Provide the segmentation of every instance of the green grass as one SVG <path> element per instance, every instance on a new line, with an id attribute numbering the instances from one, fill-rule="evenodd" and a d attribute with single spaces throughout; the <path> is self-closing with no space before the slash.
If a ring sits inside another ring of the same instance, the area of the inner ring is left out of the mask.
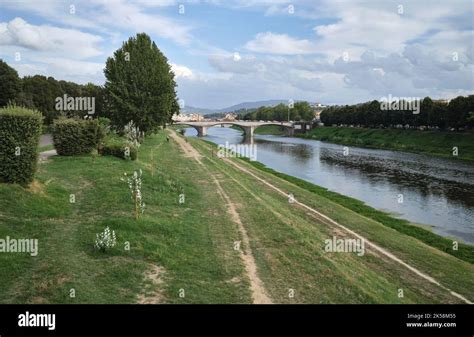
<path id="1" fill-rule="evenodd" d="M 47 164 L 41 164 L 34 184 L 29 189 L 14 185 L 0 184 L 0 238 L 37 238 L 39 242 L 39 254 L 35 257 L 20 253 L 0 254 L 0 303 L 134 303 L 149 281 L 143 276 L 152 264 L 164 268 L 163 301 L 169 303 L 249 303 L 250 297 L 246 279 L 241 275 L 243 268 L 237 255 L 225 247 L 231 247 L 237 234 L 231 222 L 220 215 L 226 212 L 212 186 L 195 184 L 196 176 L 200 174 L 200 168 L 192 161 L 179 155 L 176 144 L 166 142 L 164 134 L 147 139 L 141 147 L 138 162 L 127 161 L 112 157 L 52 157 Z M 147 206 L 144 214 L 137 222 L 133 216 L 133 207 L 127 183 L 121 180 L 124 172 L 130 173 L 138 169 L 143 169 L 143 197 Z M 116 231 L 118 243 L 109 253 L 98 253 L 93 247 L 96 233 L 100 232 L 107 226 Z M 180 206 L 178 200 L 180 192 L 185 194 L 186 202 Z M 75 288 L 76 298 L 69 298 L 70 288 Z M 185 299 L 178 296 L 180 288 L 185 289 Z M 69 203 L 70 193 L 75 195 L 76 203 Z M 125 251 L 125 241 L 130 243 L 131 251 Z M 240 282 L 230 282 L 237 277 Z"/>
<path id="2" fill-rule="evenodd" d="M 257 161 L 251 161 L 247 158 L 243 157 L 239 157 L 240 160 L 244 161 L 263 172 L 269 173 L 319 196 L 321 196 L 357 213 L 367 217 L 407 235 L 414 237 L 431 246 L 470 263 L 474 263 L 474 246 L 462 243 L 458 243 L 458 250 L 453 250 L 453 240 L 441 236 L 421 227 L 413 225 L 407 220 L 396 218 L 385 212 L 372 208 L 361 201 L 329 190 L 296 177 L 291 176 L 274 170 Z M 215 147 L 215 143 L 204 141 L 209 145 Z"/>
<path id="3" fill-rule="evenodd" d="M 284 129 L 280 126 L 276 125 L 264 125 L 255 129 L 254 133 L 256 134 L 267 135 L 286 135 L 286 133 Z"/>
<path id="4" fill-rule="evenodd" d="M 251 238 L 251 244 L 264 283 L 273 298 L 282 303 L 453 303 L 446 294 L 392 260 L 382 258 L 376 254 L 368 253 L 362 257 L 351 254 L 328 254 L 323 251 L 324 240 L 335 235 L 340 237 L 345 235 L 323 220 L 309 216 L 307 211 L 294 206 L 288 202 L 288 198 L 244 173 L 234 169 L 215 157 L 215 147 L 207 142 L 190 138 L 189 141 L 205 155 L 205 162 L 212 166 L 215 174 L 219 176 L 223 186 L 239 206 L 241 216 Z M 375 220 L 351 210 L 323 195 L 308 190 L 272 174 L 255 168 L 254 163 L 232 158 L 255 174 L 284 190 L 295 195 L 297 199 L 318 210 L 391 252 L 411 265 L 432 276 L 446 286 L 470 298 L 474 297 L 474 265 L 436 249 L 411 236 L 397 231 Z M 288 299 L 288 288 L 294 288 L 299 295 L 294 299 Z M 406 298 L 397 298 L 396 290 L 402 288 Z"/>
<path id="5" fill-rule="evenodd" d="M 317 127 L 301 137 L 341 144 L 363 147 L 387 149 L 427 154 L 440 157 L 469 160 L 474 160 L 474 133 L 468 132 L 430 131 L 387 129 L 375 129 L 332 127 Z M 458 147 L 458 156 L 453 156 L 453 147 Z"/>
<path id="6" fill-rule="evenodd" d="M 236 207 L 250 239 L 250 246 L 258 267 L 257 272 L 273 301 L 279 303 L 459 303 L 447 291 L 424 280 L 397 263 L 379 256 L 370 250 L 362 257 L 349 253 L 328 253 L 324 251 L 324 239 L 343 234 L 288 202 L 287 198 L 216 157 L 215 149 L 200 139 L 192 138 L 187 139 L 201 154 L 204 167 L 191 158 L 185 156 L 173 140 L 167 142 L 165 131 L 146 139 L 141 147 L 137 161 L 127 161 L 112 157 L 53 157 L 39 166 L 35 181 L 28 189 L 17 185 L 0 184 L 0 238 L 38 238 L 39 254 L 35 257 L 19 253 L 0 253 L 0 303 L 135 303 L 141 294 L 158 295 L 161 303 L 251 303 L 249 280 L 238 252 L 234 251 L 234 242 L 241 240 L 238 228 L 229 215 L 226 203 L 217 192 L 211 177 L 216 177 Z M 239 159 L 240 164 L 283 189 L 292 192 L 296 197 L 385 248 L 442 283 L 472 300 L 474 296 L 474 268 L 472 264 L 438 250 L 411 236 L 394 229 L 358 211 L 354 211 L 319 190 L 312 191 Z M 139 220 L 134 219 L 133 206 L 127 184 L 121 180 L 124 172 L 130 173 L 143 169 L 143 196 L 147 209 Z M 101 254 L 93 248 L 96 233 L 100 232 L 107 226 L 116 231 L 118 244 L 111 250 Z M 163 271 L 160 284 L 154 283 L 144 275 L 158 265 Z M 185 194 L 185 203 L 181 206 L 178 201 L 181 193 Z M 288 298 L 289 289 L 295 289 L 296 298 Z M 404 289 L 404 299 L 397 296 L 399 288 Z M 70 194 L 75 194 L 76 203 L 70 203 Z M 75 290 L 76 298 L 69 297 L 71 288 Z M 185 290 L 185 298 L 179 297 L 180 288 Z M 124 249 L 128 242 L 130 251 Z"/>
<path id="7" fill-rule="evenodd" d="M 459 250 L 453 250 L 453 240 L 438 235 L 424 228 L 413 225 L 407 220 L 395 218 L 385 212 L 377 210 L 367 205 L 361 201 L 326 189 L 320 186 L 315 185 L 304 180 L 279 172 L 265 166 L 265 165 L 255 161 L 250 161 L 245 158 L 241 158 L 259 169 L 272 174 L 288 181 L 313 193 L 317 194 L 337 203 L 347 208 L 396 230 L 401 233 L 414 237 L 427 244 L 442 251 L 468 262 L 474 263 L 474 246 L 462 243 L 459 243 Z"/>

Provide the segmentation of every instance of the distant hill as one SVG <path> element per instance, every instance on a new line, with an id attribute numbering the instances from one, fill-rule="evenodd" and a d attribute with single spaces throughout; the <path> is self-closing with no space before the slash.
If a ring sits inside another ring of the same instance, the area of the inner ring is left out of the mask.
<path id="1" fill-rule="evenodd" d="M 214 113 L 217 111 L 212 109 L 201 108 L 190 106 L 185 106 L 184 108 L 180 109 L 181 113 L 197 113 L 205 115 L 209 114 Z"/>
<path id="2" fill-rule="evenodd" d="M 187 106 L 181 111 L 184 113 L 199 113 L 204 115 L 217 113 L 232 112 L 239 110 L 246 109 L 253 109 L 257 108 L 261 106 L 274 106 L 280 104 L 280 103 L 287 104 L 289 100 L 263 100 L 265 101 L 245 102 L 241 103 L 224 108 L 220 109 L 210 109 Z"/>

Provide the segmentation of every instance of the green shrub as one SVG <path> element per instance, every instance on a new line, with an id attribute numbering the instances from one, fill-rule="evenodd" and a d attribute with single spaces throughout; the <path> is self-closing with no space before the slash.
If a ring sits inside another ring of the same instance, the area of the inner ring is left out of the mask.
<path id="1" fill-rule="evenodd" d="M 105 132 L 107 135 L 110 131 L 111 125 L 111 121 L 109 118 L 103 117 L 99 117 L 97 120 L 99 125 Z"/>
<path id="2" fill-rule="evenodd" d="M 42 117 L 40 113 L 26 108 L 12 106 L 8 106 L 0 110 L 0 182 L 17 183 L 26 185 L 32 181 L 36 170 L 38 155 L 37 149 L 41 133 Z"/>
<path id="3" fill-rule="evenodd" d="M 123 159 L 127 159 L 136 160 L 138 155 L 138 149 L 134 146 L 123 141 L 119 139 L 110 139 L 104 143 L 99 149 L 99 153 L 102 155 L 109 155 L 117 157 Z"/>
<path id="4" fill-rule="evenodd" d="M 98 131 L 99 144 L 102 141 L 110 134 L 111 130 L 111 123 L 110 119 L 104 117 L 100 117 L 97 119 L 99 128 Z"/>
<path id="5" fill-rule="evenodd" d="M 104 135 L 97 120 L 90 120 L 70 119 L 61 117 L 55 120 L 53 126 L 53 140 L 54 146 L 58 154 L 65 156 L 88 154 L 94 149 L 96 149 Z"/>

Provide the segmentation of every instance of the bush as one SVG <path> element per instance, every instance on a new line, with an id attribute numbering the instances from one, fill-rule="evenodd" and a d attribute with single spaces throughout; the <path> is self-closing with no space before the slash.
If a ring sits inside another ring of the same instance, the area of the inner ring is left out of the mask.
<path id="1" fill-rule="evenodd" d="M 104 140 L 110 133 L 111 131 L 110 123 L 111 125 L 110 119 L 104 117 L 100 117 L 97 119 L 99 128 L 98 131 L 98 133 L 99 145 L 103 139 Z"/>
<path id="2" fill-rule="evenodd" d="M 12 106 L 8 106 L 0 110 L 0 182 L 17 183 L 26 185 L 32 181 L 36 170 L 38 156 L 37 149 L 41 133 L 42 117 L 40 113 L 26 108 Z"/>
<path id="3" fill-rule="evenodd" d="M 53 122 L 53 140 L 56 151 L 60 155 L 66 156 L 88 154 L 93 150 L 97 148 L 104 134 L 101 129 L 97 120 L 85 120 L 75 119 L 59 118 Z"/>
<path id="4" fill-rule="evenodd" d="M 137 147 L 136 147 L 118 139 L 109 139 L 99 150 L 100 155 L 109 155 L 124 159 L 136 160 L 138 155 L 138 151 Z"/>

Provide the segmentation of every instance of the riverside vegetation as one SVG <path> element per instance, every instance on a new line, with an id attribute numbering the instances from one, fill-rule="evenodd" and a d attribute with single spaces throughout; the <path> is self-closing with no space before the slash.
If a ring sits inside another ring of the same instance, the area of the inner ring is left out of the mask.
<path id="1" fill-rule="evenodd" d="M 448 158 L 469 160 L 474 161 L 474 132 L 429 131 L 389 129 L 373 129 L 359 128 L 337 127 L 317 127 L 305 134 L 300 136 L 306 138 L 353 146 L 375 148 L 419 153 Z"/>
<path id="2" fill-rule="evenodd" d="M 189 143 L 200 153 L 202 166 L 181 151 L 176 141 L 167 141 L 166 131 L 147 137 L 141 145 L 139 158 L 134 162 L 112 157 L 95 157 L 88 155 L 69 157 L 54 157 L 40 166 L 34 182 L 28 187 L 0 184 L 0 201 L 4 206 L 0 219 L 0 236 L 38 238 L 39 254 L 34 258 L 21 254 L 0 254 L 0 303 L 133 303 L 144 297 L 160 303 L 251 303 L 248 277 L 233 244 L 241 239 L 235 224 L 227 212 L 227 207 L 210 182 L 216 176 L 236 207 L 249 236 L 259 275 L 270 297 L 276 303 L 454 303 L 461 301 L 446 290 L 428 282 L 403 266 L 368 248 L 364 256 L 348 253 L 328 253 L 324 251 L 324 240 L 334 236 L 347 237 L 346 233 L 309 214 L 254 178 L 217 158 L 215 148 L 200 139 L 188 139 Z M 399 229 L 388 226 L 383 220 L 359 211 L 317 189 L 313 190 L 255 167 L 241 159 L 229 158 L 258 176 L 293 194 L 297 200 L 301 200 L 388 250 L 395 255 L 470 300 L 474 299 L 474 267 L 472 263 L 446 253 Z M 124 172 L 130 172 L 143 169 L 142 193 L 147 203 L 147 210 L 138 220 L 134 219 L 129 190 L 121 179 Z M 116 246 L 104 252 L 95 251 L 93 244 L 96 235 L 106 227 L 116 232 Z M 146 277 L 148 271 L 158 267 L 159 283 Z M 179 194 L 186 194 L 184 205 L 179 203 Z M 75 203 L 70 202 L 69 194 L 75 194 Z M 295 297 L 289 297 L 289 289 L 294 291 Z M 70 296 L 70 289 L 75 289 L 75 297 Z M 403 297 L 399 297 L 399 289 L 403 289 Z"/>
<path id="3" fill-rule="evenodd" d="M 105 97 L 96 119 L 91 121 L 58 119 L 64 112 L 50 111 L 52 92 L 42 94 L 43 85 L 27 85 L 43 78 L 22 79 L 3 62 L 0 105 L 10 102 L 38 108 L 48 124 L 54 122 L 53 137 L 59 156 L 47 157 L 37 165 L 38 140 L 41 129 L 41 115 L 30 111 L 4 112 L 0 115 L 3 129 L 15 133 L 0 143 L 0 150 L 7 158 L 4 171 L 10 172 L 0 185 L 0 238 L 29 239 L 37 240 L 38 255 L 19 253 L 0 254 L 0 303 L 256 303 L 256 287 L 259 298 L 267 303 L 464 303 L 474 300 L 474 270 L 471 246 L 460 244 L 457 250 L 450 249 L 448 241 L 428 232 L 418 231 L 384 213 L 376 211 L 359 202 L 238 158 L 217 158 L 215 147 L 199 139 L 183 139 L 172 130 L 160 130 L 179 109 L 176 97 L 174 77 L 166 58 L 145 33 L 127 40 L 107 61 L 105 72 L 107 82 L 97 95 Z M 354 235 L 368 239 L 364 254 L 329 252 L 325 250 L 325 242 L 336 237 L 351 240 Z M 260 109 L 260 114 L 278 112 L 295 120 L 313 115 L 308 103 L 297 102 L 292 113 L 282 104 L 273 110 Z M 132 173 L 137 182 L 127 186 L 124 173 Z M 38 107 L 34 97 L 47 97 L 44 107 Z M 57 92 L 69 91 L 69 83 L 60 83 Z M 18 154 L 28 154 L 22 166 L 18 165 Z M 67 116 L 81 117 L 82 111 L 68 111 Z M 16 120 L 16 129 L 9 128 L 8 119 Z M 125 138 L 127 127 L 135 136 Z M 48 79 L 53 88 L 58 83 Z"/>

